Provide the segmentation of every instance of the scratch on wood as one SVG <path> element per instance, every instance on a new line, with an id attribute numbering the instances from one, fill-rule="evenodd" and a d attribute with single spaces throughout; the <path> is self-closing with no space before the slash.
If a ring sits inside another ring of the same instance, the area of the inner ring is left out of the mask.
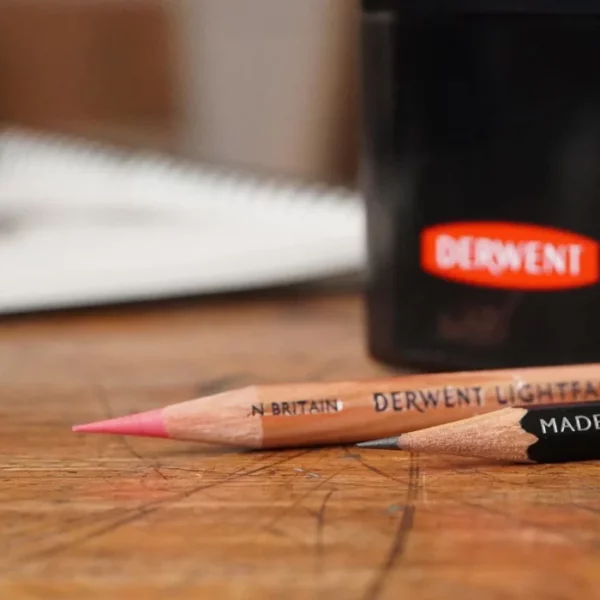
<path id="1" fill-rule="evenodd" d="M 307 498 L 317 491 L 327 483 L 342 473 L 344 469 L 343 468 L 335 473 L 324 479 L 312 487 L 298 498 L 291 504 L 283 508 L 273 516 L 273 517 L 268 523 L 261 527 L 261 530 L 265 531 L 272 528 L 276 524 L 290 512 L 300 505 Z"/>
<path id="2" fill-rule="evenodd" d="M 76 547 L 108 533 L 113 532 L 125 525 L 130 524 L 158 510 L 158 506 L 141 509 L 134 509 L 127 511 L 125 516 L 79 538 L 69 540 L 65 542 L 59 543 L 34 553 L 20 557 L 16 566 L 20 563 L 29 562 L 40 559 L 49 559 L 65 551 Z"/>
<path id="3" fill-rule="evenodd" d="M 27 562 L 41 558 L 47 558 L 58 555 L 62 552 L 111 532 L 120 527 L 131 523 L 177 501 L 188 498 L 195 494 L 211 488 L 215 488 L 224 484 L 265 470 L 307 454 L 315 450 L 310 448 L 248 471 L 245 466 L 221 480 L 204 485 L 200 485 L 165 498 L 157 499 L 127 511 L 126 516 L 103 527 L 85 536 L 68 542 L 60 543 L 42 551 L 21 557 L 19 561 L 21 567 Z M 13 568 L 20 565 L 16 564 Z"/>
<path id="4" fill-rule="evenodd" d="M 418 494 L 420 469 L 418 462 L 417 455 L 411 453 L 409 465 L 409 479 L 406 494 L 403 502 L 405 506 L 395 532 L 391 547 L 374 580 L 368 587 L 364 596 L 364 600 L 377 600 L 383 591 L 388 577 L 395 567 L 399 562 L 404 554 L 408 540 L 414 524 L 414 517 L 416 509 L 414 503 Z"/>
<path id="5" fill-rule="evenodd" d="M 324 555 L 323 532 L 324 531 L 326 507 L 331 497 L 336 490 L 331 488 L 326 494 L 322 502 L 316 517 L 317 519 L 316 541 L 315 545 L 316 553 L 315 551 L 316 569 L 317 581 L 321 590 L 321 585 L 323 569 Z"/>
<path id="6" fill-rule="evenodd" d="M 346 447 L 346 454 L 347 458 L 356 461 L 366 469 L 388 480 L 408 486 L 410 485 L 410 482 L 401 479 L 397 477 L 384 472 L 377 468 L 369 464 L 364 460 L 360 454 L 354 454 L 349 452 Z"/>
<path id="7" fill-rule="evenodd" d="M 177 466 L 168 465 L 163 463 L 160 469 L 165 470 L 180 471 L 184 472 L 193 473 L 199 475 L 216 475 L 225 477 L 229 475 L 229 473 L 225 473 L 221 471 L 217 471 L 216 469 L 207 469 L 193 468 Z"/>
<path id="8" fill-rule="evenodd" d="M 208 489 L 212 489 L 220 486 L 266 470 L 285 463 L 315 451 L 315 448 L 310 448 L 285 457 L 281 459 L 256 468 L 248 470 L 244 467 L 238 470 L 218 481 L 203 485 L 200 485 L 169 498 L 157 500 L 157 504 L 171 503 L 182 499 L 186 499 L 195 494 Z M 270 453 L 267 458 L 273 456 Z M 261 460 L 266 459 L 263 456 Z"/>
<path id="9" fill-rule="evenodd" d="M 21 539 L 25 540 L 25 545 L 36 543 L 41 540 L 47 540 L 62 534 L 75 531 L 90 524 L 96 523 L 104 520 L 122 512 L 122 508 L 110 508 L 99 513 L 85 514 L 84 515 L 78 514 L 73 517 L 61 520 L 58 524 L 59 530 L 45 531 L 39 535 L 28 535 L 31 529 L 27 528 L 20 528 L 15 531 Z M 33 524 L 32 529 L 38 529 L 37 524 Z"/>

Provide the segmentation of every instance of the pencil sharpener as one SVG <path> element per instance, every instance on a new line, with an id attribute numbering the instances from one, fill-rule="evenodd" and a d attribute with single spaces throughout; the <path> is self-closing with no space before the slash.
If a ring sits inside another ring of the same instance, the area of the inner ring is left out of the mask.
<path id="1" fill-rule="evenodd" d="M 362 188 L 366 203 L 368 249 L 367 306 L 369 349 L 372 356 L 389 364 L 460 370 L 600 362 L 600 277 L 598 241 L 600 237 L 600 26 L 600 1 L 566 0 L 362 0 Z"/>

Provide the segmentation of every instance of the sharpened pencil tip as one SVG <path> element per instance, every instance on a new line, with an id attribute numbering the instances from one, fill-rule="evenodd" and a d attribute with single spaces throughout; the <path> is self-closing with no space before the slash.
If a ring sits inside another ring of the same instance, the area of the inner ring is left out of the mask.
<path id="1" fill-rule="evenodd" d="M 101 421 L 73 426 L 71 431 L 85 433 L 94 433 L 153 437 L 170 438 L 162 414 L 162 409 L 154 410 L 127 416 Z"/>
<path id="2" fill-rule="evenodd" d="M 357 446 L 362 448 L 377 449 L 398 449 L 398 445 L 399 437 L 391 437 L 359 443 L 358 442 Z"/>

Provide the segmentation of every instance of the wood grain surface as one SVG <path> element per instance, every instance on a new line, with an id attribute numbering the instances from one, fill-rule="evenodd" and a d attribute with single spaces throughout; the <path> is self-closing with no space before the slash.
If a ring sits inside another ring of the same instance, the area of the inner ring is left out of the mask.
<path id="1" fill-rule="evenodd" d="M 592 598 L 600 596 L 600 465 L 596 463 L 544 466 L 507 466 L 471 459 L 432 457 L 345 447 L 241 452 L 162 440 L 74 435 L 71 424 L 158 407 L 168 403 L 249 383 L 362 378 L 390 373 L 366 357 L 361 299 L 344 293 L 310 294 L 291 290 L 281 293 L 4 318 L 0 323 L 0 598 L 10 600 L 58 599 L 306 599 L 375 600 L 411 598 L 535 599 Z"/>

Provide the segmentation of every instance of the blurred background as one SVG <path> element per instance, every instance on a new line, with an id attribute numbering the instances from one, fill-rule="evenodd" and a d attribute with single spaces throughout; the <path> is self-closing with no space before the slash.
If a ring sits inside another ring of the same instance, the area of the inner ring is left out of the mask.
<path id="1" fill-rule="evenodd" d="M 0 118 L 3 122 L 76 135 L 133 147 L 152 148 L 193 159 L 234 165 L 330 183 L 354 184 L 356 173 L 356 96 L 357 6 L 345 0 L 63 0 L 0 0 Z"/>
<path id="2" fill-rule="evenodd" d="M 0 281 L 0 312 L 118 300 L 239 289 L 362 271 L 364 256 L 362 204 L 358 192 L 358 41 L 359 3 L 341 0 L 0 0 Z M 227 170 L 228 176 L 206 175 L 208 168 Z M 225 251 L 221 240 L 235 238 Z M 173 164 L 186 165 L 185 177 Z M 112 217 L 101 214 L 110 206 Z M 114 210 L 128 216 L 115 218 Z"/>

